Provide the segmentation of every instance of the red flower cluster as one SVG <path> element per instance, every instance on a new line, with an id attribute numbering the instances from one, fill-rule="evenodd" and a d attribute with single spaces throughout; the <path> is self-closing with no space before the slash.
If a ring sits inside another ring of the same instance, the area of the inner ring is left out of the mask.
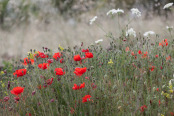
<path id="1" fill-rule="evenodd" d="M 41 58 L 48 58 L 48 55 L 43 53 L 43 52 L 38 51 L 38 54 L 33 55 Z"/>
<path id="2" fill-rule="evenodd" d="M 63 63 L 64 61 L 63 57 L 60 61 L 60 63 Z"/>
<path id="3" fill-rule="evenodd" d="M 87 58 L 93 58 L 93 54 L 91 52 L 87 52 L 85 53 L 86 57 Z"/>
<path id="4" fill-rule="evenodd" d="M 38 67 L 44 70 L 48 68 L 49 67 L 49 63 L 42 63 L 44 64 L 39 64 Z"/>
<path id="5" fill-rule="evenodd" d="M 24 89 L 23 87 L 16 87 L 11 90 L 11 94 L 17 95 L 17 96 L 22 93 L 23 93 Z"/>
<path id="6" fill-rule="evenodd" d="M 148 52 L 146 51 L 142 56 L 142 58 L 147 58 L 147 56 Z"/>
<path id="7" fill-rule="evenodd" d="M 139 49 L 138 54 L 142 54 L 141 49 L 140 51 Z"/>
<path id="8" fill-rule="evenodd" d="M 81 89 L 85 87 L 85 83 L 81 84 L 80 86 L 76 84 L 73 85 L 75 86 L 71 88 L 74 90 L 78 90 Z"/>
<path id="9" fill-rule="evenodd" d="M 95 89 L 98 87 L 93 83 L 92 82 L 91 86 L 94 90 Z"/>
<path id="10" fill-rule="evenodd" d="M 27 57 L 25 58 L 24 59 L 24 63 L 22 64 L 26 65 L 29 64 L 34 64 L 34 59 L 28 59 Z"/>
<path id="11" fill-rule="evenodd" d="M 54 54 L 53 57 L 55 60 L 59 60 L 57 59 L 61 57 L 61 56 L 62 55 L 58 52 Z"/>
<path id="12" fill-rule="evenodd" d="M 88 49 L 84 50 L 86 49 L 82 49 L 82 52 L 89 52 L 89 50 Z"/>
<path id="13" fill-rule="evenodd" d="M 51 85 L 53 81 L 53 78 L 46 80 L 46 84 L 48 85 Z"/>
<path id="14" fill-rule="evenodd" d="M 168 42 L 166 38 L 165 40 L 163 40 L 160 44 L 159 42 L 159 46 L 165 47 L 163 46 L 168 46 Z"/>
<path id="15" fill-rule="evenodd" d="M 81 61 L 81 58 L 79 54 L 74 56 L 74 61 Z"/>
<path id="16" fill-rule="evenodd" d="M 141 106 L 140 111 L 143 112 L 144 112 L 144 111 L 147 107 L 148 106 L 145 105 Z"/>
<path id="17" fill-rule="evenodd" d="M 27 69 L 18 69 L 20 70 L 16 70 L 13 74 L 14 76 L 17 75 L 17 77 L 20 77 L 25 75 L 27 71 Z"/>
<path id="18" fill-rule="evenodd" d="M 150 71 L 154 71 L 155 67 L 156 66 L 150 66 L 152 67 L 148 69 L 150 69 Z"/>
<path id="19" fill-rule="evenodd" d="M 62 68 L 55 68 L 55 71 L 53 72 L 57 73 L 55 74 L 60 76 L 65 74 L 65 71 L 64 73 Z"/>
<path id="20" fill-rule="evenodd" d="M 75 68 L 75 69 L 74 73 L 78 76 L 82 76 L 86 71 L 87 68 L 85 67 L 83 68 Z"/>
<path id="21" fill-rule="evenodd" d="M 46 61 L 50 64 L 53 63 L 53 59 L 49 59 Z"/>
<path id="22" fill-rule="evenodd" d="M 84 102 L 93 101 L 89 98 L 91 98 L 91 95 L 87 95 L 83 97 L 82 100 L 83 104 Z"/>

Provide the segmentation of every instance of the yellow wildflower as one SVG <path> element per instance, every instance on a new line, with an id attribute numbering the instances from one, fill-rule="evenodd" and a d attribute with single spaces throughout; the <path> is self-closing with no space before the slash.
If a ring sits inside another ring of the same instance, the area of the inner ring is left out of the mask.
<path id="1" fill-rule="evenodd" d="M 169 89 L 172 89 L 174 87 L 171 85 L 170 84 Z"/>
<path id="2" fill-rule="evenodd" d="M 62 46 L 61 47 L 59 43 L 59 47 L 62 52 L 64 49 Z"/>
<path id="3" fill-rule="evenodd" d="M 7 95 L 9 94 L 7 92 L 3 92 Z"/>
<path id="4" fill-rule="evenodd" d="M 163 92 L 162 90 L 161 95 L 164 95 L 164 91 Z"/>
<path id="5" fill-rule="evenodd" d="M 162 113 L 161 116 L 164 116 Z"/>
<path id="6" fill-rule="evenodd" d="M 172 88 L 171 90 L 169 90 L 170 93 L 174 93 L 173 92 Z"/>
<path id="7" fill-rule="evenodd" d="M 170 95 L 168 94 L 165 95 L 167 96 L 165 97 L 170 98 Z"/>
<path id="8" fill-rule="evenodd" d="M 3 89 L 5 86 L 5 84 L 3 82 L 2 85 Z"/>
<path id="9" fill-rule="evenodd" d="M 3 75 L 4 73 L 4 71 L 2 71 L 1 70 L 0 75 Z"/>
<path id="10" fill-rule="evenodd" d="M 33 59 L 34 59 L 34 54 L 33 54 L 30 52 L 28 52 L 28 58 Z"/>
<path id="11" fill-rule="evenodd" d="M 111 58 L 110 61 L 109 60 L 108 64 L 113 64 L 113 62 Z"/>

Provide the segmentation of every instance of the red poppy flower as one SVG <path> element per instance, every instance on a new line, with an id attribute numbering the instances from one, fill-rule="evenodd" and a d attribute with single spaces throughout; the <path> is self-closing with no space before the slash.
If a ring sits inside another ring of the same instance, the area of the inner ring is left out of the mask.
<path id="1" fill-rule="evenodd" d="M 142 54 L 141 49 L 140 51 L 139 49 L 138 54 Z"/>
<path id="2" fill-rule="evenodd" d="M 46 84 L 48 85 L 51 85 L 53 81 L 53 78 L 46 80 Z"/>
<path id="3" fill-rule="evenodd" d="M 157 58 L 160 56 L 156 55 L 154 56 Z"/>
<path id="4" fill-rule="evenodd" d="M 4 96 L 4 102 L 6 102 L 10 99 L 7 95 L 5 98 Z"/>
<path id="5" fill-rule="evenodd" d="M 20 70 L 16 70 L 13 74 L 14 76 L 17 75 L 17 77 L 20 77 L 25 75 L 27 71 L 27 69 L 18 69 Z"/>
<path id="6" fill-rule="evenodd" d="M 42 89 L 41 85 L 38 85 L 37 87 L 38 89 Z"/>
<path id="7" fill-rule="evenodd" d="M 74 61 L 81 61 L 81 58 L 79 54 L 74 56 Z"/>
<path id="8" fill-rule="evenodd" d="M 150 71 L 154 71 L 155 67 L 156 66 L 150 66 L 152 67 L 148 69 L 150 69 Z"/>
<path id="9" fill-rule="evenodd" d="M 82 49 L 82 52 L 89 52 L 89 50 L 88 49 L 84 50 L 86 49 Z"/>
<path id="10" fill-rule="evenodd" d="M 87 68 L 85 67 L 83 68 L 75 68 L 75 69 L 74 73 L 78 76 L 84 75 L 82 74 L 85 73 Z"/>
<path id="11" fill-rule="evenodd" d="M 161 47 L 165 46 L 168 46 L 168 43 L 166 38 L 165 40 L 163 40 L 160 44 L 159 42 L 159 46 L 163 46 Z"/>
<path id="12" fill-rule="evenodd" d="M 171 58 L 171 56 L 167 56 L 169 57 L 166 57 L 166 61 L 170 60 Z"/>
<path id="13" fill-rule="evenodd" d="M 140 111 L 143 112 L 144 112 L 144 111 L 147 107 L 148 106 L 145 105 L 141 106 Z"/>
<path id="14" fill-rule="evenodd" d="M 85 87 L 85 83 L 81 84 L 80 86 L 76 84 L 73 84 L 75 85 L 71 88 L 74 90 L 78 90 L 81 89 Z"/>
<path id="15" fill-rule="evenodd" d="M 48 58 L 48 55 L 43 53 L 43 52 L 38 51 L 38 53 L 37 57 L 44 58 Z M 36 55 L 37 54 L 33 55 L 36 56 Z"/>
<path id="16" fill-rule="evenodd" d="M 49 59 L 46 61 L 50 64 L 53 63 L 53 59 Z"/>
<path id="17" fill-rule="evenodd" d="M 60 61 L 60 63 L 63 63 L 64 61 L 63 57 Z"/>
<path id="18" fill-rule="evenodd" d="M 44 64 L 39 64 L 38 67 L 44 70 L 48 68 L 49 67 L 49 63 L 42 63 Z"/>
<path id="19" fill-rule="evenodd" d="M 16 87 L 11 90 L 11 94 L 17 95 L 17 96 L 22 93 L 23 93 L 24 89 L 23 87 Z"/>
<path id="20" fill-rule="evenodd" d="M 29 64 L 34 64 L 34 59 L 28 59 L 27 57 L 25 58 L 24 59 L 24 63 L 22 64 L 26 65 Z"/>
<path id="21" fill-rule="evenodd" d="M 131 55 L 134 56 L 135 56 L 134 52 L 131 52 Z"/>
<path id="22" fill-rule="evenodd" d="M 89 98 L 91 98 L 91 95 L 87 95 L 83 97 L 82 100 L 83 104 L 84 102 L 93 101 Z"/>
<path id="23" fill-rule="evenodd" d="M 54 54 L 53 57 L 55 60 L 59 60 L 57 59 L 60 58 L 61 54 L 58 52 Z"/>
<path id="24" fill-rule="evenodd" d="M 158 100 L 160 106 L 161 102 L 159 99 L 159 102 Z"/>
<path id="25" fill-rule="evenodd" d="M 147 56 L 148 52 L 146 51 L 142 56 L 142 58 L 147 58 Z"/>
<path id="26" fill-rule="evenodd" d="M 72 107 L 70 111 L 72 115 L 73 113 L 74 115 L 74 111 L 75 112 L 73 108 Z"/>
<path id="27" fill-rule="evenodd" d="M 129 47 L 126 47 L 125 51 L 128 52 L 129 51 Z"/>
<path id="28" fill-rule="evenodd" d="M 31 116 L 31 113 L 27 113 L 26 116 Z"/>
<path id="29" fill-rule="evenodd" d="M 174 116 L 174 113 L 172 112 L 169 113 L 171 114 L 169 115 Z"/>
<path id="30" fill-rule="evenodd" d="M 159 88 L 157 88 L 156 91 L 159 91 Z"/>
<path id="31" fill-rule="evenodd" d="M 66 73 L 62 71 L 64 70 L 61 68 L 55 68 L 55 71 L 53 71 L 57 74 L 55 75 L 64 75 Z"/>
<path id="32" fill-rule="evenodd" d="M 95 89 L 98 87 L 93 83 L 92 82 L 91 86 L 94 90 Z"/>
<path id="33" fill-rule="evenodd" d="M 93 58 L 93 54 L 90 52 L 86 52 L 85 54 L 87 58 Z"/>

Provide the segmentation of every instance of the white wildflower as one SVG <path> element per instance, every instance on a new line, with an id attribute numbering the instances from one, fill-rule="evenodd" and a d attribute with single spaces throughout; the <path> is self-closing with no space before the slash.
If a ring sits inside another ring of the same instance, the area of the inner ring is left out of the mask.
<path id="1" fill-rule="evenodd" d="M 133 90 L 133 94 L 136 94 L 136 92 L 137 91 Z"/>
<path id="2" fill-rule="evenodd" d="M 134 14 L 138 17 L 140 17 L 141 16 L 141 12 L 136 8 L 132 8 L 131 10 L 132 14 Z"/>
<path id="3" fill-rule="evenodd" d="M 97 44 L 103 41 L 103 39 L 100 39 L 94 42 Z"/>
<path id="4" fill-rule="evenodd" d="M 109 10 L 107 13 L 107 15 L 112 14 L 112 15 L 118 13 L 124 13 L 124 10 L 118 8 L 117 10 L 115 9 Z"/>
<path id="5" fill-rule="evenodd" d="M 163 8 L 164 9 L 166 9 L 172 6 L 173 4 L 174 3 L 170 3 L 166 4 Z"/>
<path id="6" fill-rule="evenodd" d="M 144 35 L 146 37 L 151 36 L 149 35 L 154 35 L 156 33 L 152 31 L 147 31 L 149 32 L 145 32 Z"/>
<path id="7" fill-rule="evenodd" d="M 166 29 L 171 30 L 173 29 L 173 26 L 169 27 L 170 26 L 166 26 Z"/>
<path id="8" fill-rule="evenodd" d="M 172 80 L 169 81 L 169 86 L 172 86 Z"/>
<path id="9" fill-rule="evenodd" d="M 162 88 L 163 90 L 165 87 L 165 85 L 163 85 Z"/>
<path id="10" fill-rule="evenodd" d="M 90 25 L 92 25 L 94 21 L 99 17 L 96 16 L 94 17 L 90 20 Z"/>
<path id="11" fill-rule="evenodd" d="M 126 35 L 127 36 L 129 36 L 134 35 L 132 36 L 136 37 L 136 32 L 132 29 L 134 28 L 131 28 L 127 30 Z"/>

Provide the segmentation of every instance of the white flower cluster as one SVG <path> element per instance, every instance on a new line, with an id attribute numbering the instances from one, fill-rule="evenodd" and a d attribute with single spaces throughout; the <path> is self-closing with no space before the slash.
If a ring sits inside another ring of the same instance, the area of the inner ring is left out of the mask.
<path id="1" fill-rule="evenodd" d="M 117 10 L 115 9 L 109 10 L 107 13 L 107 15 L 112 14 L 112 15 L 118 13 L 124 13 L 124 10 L 118 8 Z"/>
<path id="2" fill-rule="evenodd" d="M 94 42 L 97 44 L 103 41 L 103 39 L 100 39 Z"/>
<path id="3" fill-rule="evenodd" d="M 145 32 L 144 35 L 146 37 L 148 37 L 150 35 L 154 35 L 156 33 L 152 31 L 147 31 L 149 32 Z"/>
<path id="4" fill-rule="evenodd" d="M 134 13 L 137 17 L 141 17 L 141 12 L 136 8 L 132 8 L 131 11 L 133 15 Z"/>
<path id="5" fill-rule="evenodd" d="M 173 4 L 173 3 L 169 3 L 167 4 L 162 8 L 165 9 L 169 8 L 174 5 Z"/>
<path id="6" fill-rule="evenodd" d="M 96 16 L 94 17 L 90 20 L 90 25 L 92 25 L 94 21 L 99 17 Z"/>
<path id="7" fill-rule="evenodd" d="M 166 29 L 171 30 L 173 29 L 173 26 L 168 27 L 170 26 L 166 26 Z"/>
<path id="8" fill-rule="evenodd" d="M 131 36 L 132 34 L 132 36 L 136 37 L 136 32 L 132 29 L 134 28 L 131 28 L 127 30 L 126 35 L 127 36 Z"/>

